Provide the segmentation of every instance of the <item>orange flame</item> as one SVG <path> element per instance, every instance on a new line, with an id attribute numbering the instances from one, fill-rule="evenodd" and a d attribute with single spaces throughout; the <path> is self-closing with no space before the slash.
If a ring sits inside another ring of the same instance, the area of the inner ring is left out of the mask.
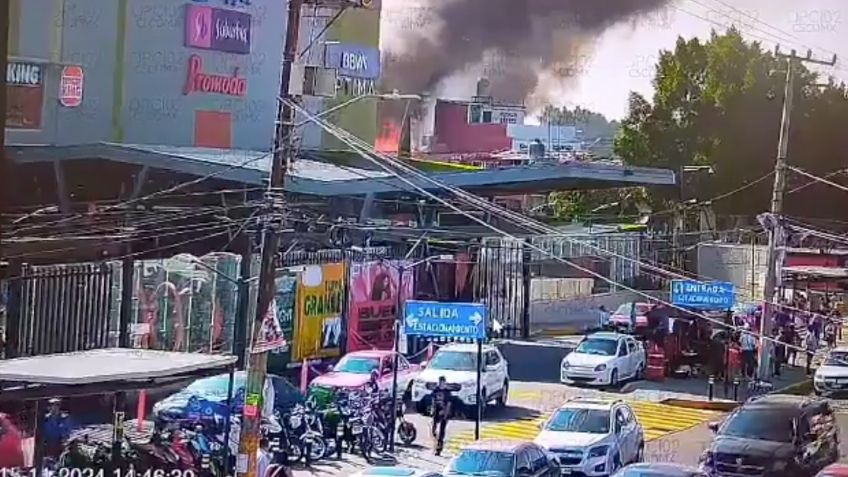
<path id="1" fill-rule="evenodd" d="M 382 125 L 380 133 L 376 139 L 375 144 L 375 148 L 379 153 L 398 154 L 400 149 L 401 136 L 402 132 L 400 126 L 393 121 L 385 121 Z"/>

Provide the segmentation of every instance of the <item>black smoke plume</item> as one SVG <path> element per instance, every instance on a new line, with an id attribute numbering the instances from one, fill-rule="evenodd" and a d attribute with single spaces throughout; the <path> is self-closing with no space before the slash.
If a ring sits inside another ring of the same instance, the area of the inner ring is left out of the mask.
<path id="1" fill-rule="evenodd" d="M 431 0 L 430 5 L 435 18 L 444 25 L 435 33 L 423 27 L 404 30 L 403 44 L 410 45 L 405 51 L 387 55 L 384 61 L 384 90 L 395 90 L 411 93 L 433 93 L 440 81 L 475 65 L 484 64 L 485 76 L 490 80 L 492 96 L 505 101 L 520 102 L 526 100 L 539 86 L 541 71 L 557 80 L 566 81 L 591 66 L 585 57 L 574 52 L 586 49 L 605 29 L 617 23 L 652 13 L 667 4 L 669 0 Z"/>

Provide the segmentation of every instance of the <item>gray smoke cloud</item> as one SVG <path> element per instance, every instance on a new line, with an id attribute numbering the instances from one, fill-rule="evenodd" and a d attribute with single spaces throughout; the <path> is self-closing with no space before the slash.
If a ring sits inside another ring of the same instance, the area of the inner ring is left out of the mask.
<path id="1" fill-rule="evenodd" d="M 589 67 L 585 52 L 599 35 L 612 25 L 656 12 L 670 0 L 430 0 L 431 13 L 443 27 L 434 32 L 424 27 L 403 29 L 402 40 L 407 47 L 401 52 L 388 53 L 384 61 L 384 89 L 414 93 L 433 92 L 442 80 L 466 71 L 473 65 L 483 65 L 485 74 L 490 81 L 492 95 L 502 100 L 516 102 L 524 101 L 538 88 L 543 77 L 564 82 L 579 75 L 584 68 Z"/>

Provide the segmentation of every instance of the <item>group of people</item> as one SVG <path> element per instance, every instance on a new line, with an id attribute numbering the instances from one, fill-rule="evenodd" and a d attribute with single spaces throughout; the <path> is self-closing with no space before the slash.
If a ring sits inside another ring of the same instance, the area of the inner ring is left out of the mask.
<path id="1" fill-rule="evenodd" d="M 772 340 L 767 341 L 766 350 L 771 358 L 773 376 L 780 376 L 783 365 L 798 366 L 798 354 L 804 354 L 806 373 L 811 375 L 814 357 L 824 341 L 827 347 L 834 347 L 842 332 L 842 318 L 836 307 L 822 307 L 813 311 L 807 301 L 800 298 L 790 306 L 781 307 L 774 313 L 774 324 L 771 336 Z M 753 330 L 753 325 L 759 317 L 759 310 L 754 321 L 745 323 L 742 332 L 738 334 L 737 344 L 741 352 L 742 359 L 741 368 L 742 375 L 749 378 L 755 375 L 758 361 L 759 345 L 758 330 Z"/>

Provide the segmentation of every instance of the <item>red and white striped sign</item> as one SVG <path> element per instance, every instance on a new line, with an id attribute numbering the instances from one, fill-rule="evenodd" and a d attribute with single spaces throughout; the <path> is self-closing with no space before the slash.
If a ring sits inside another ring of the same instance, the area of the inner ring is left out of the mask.
<path id="1" fill-rule="evenodd" d="M 60 84 L 60 102 L 62 106 L 71 108 L 80 106 L 82 104 L 84 85 L 84 75 L 83 68 L 79 66 L 65 66 L 62 72 Z"/>

